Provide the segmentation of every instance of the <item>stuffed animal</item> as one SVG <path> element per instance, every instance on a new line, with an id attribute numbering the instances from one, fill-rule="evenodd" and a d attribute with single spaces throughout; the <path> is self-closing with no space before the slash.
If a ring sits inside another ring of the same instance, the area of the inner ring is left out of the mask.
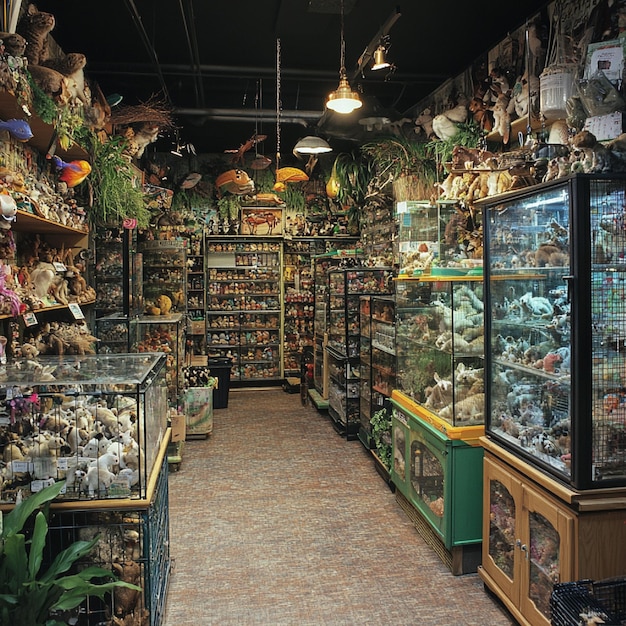
<path id="1" fill-rule="evenodd" d="M 55 26 L 55 19 L 52 14 L 44 12 L 40 12 L 34 4 L 29 4 L 26 12 L 17 24 L 17 31 L 27 42 L 25 53 L 29 66 L 29 71 L 32 70 L 32 66 L 37 66 L 49 58 L 49 35 Z"/>
<path id="2" fill-rule="evenodd" d="M 157 297 L 155 304 L 160 309 L 160 315 L 168 315 L 172 308 L 172 300 L 167 295 L 163 294 Z"/>
<path id="3" fill-rule="evenodd" d="M 136 589 L 125 587 L 115 587 L 114 592 L 114 610 L 115 614 L 118 618 L 133 614 L 138 607 L 138 603 L 140 598 L 140 591 Z M 141 568 L 138 562 L 130 560 L 122 562 L 113 562 L 112 567 L 114 572 L 120 580 L 138 586 L 141 582 Z"/>

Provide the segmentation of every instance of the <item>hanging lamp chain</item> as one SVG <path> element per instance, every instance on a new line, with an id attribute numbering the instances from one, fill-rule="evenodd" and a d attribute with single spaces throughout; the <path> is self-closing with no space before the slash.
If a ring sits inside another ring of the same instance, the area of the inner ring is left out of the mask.
<path id="1" fill-rule="evenodd" d="M 348 77 L 347 76 L 345 65 L 345 48 L 344 25 L 344 4 L 343 0 L 341 0 L 340 5 L 340 78 Z"/>
<path id="2" fill-rule="evenodd" d="M 281 126 L 280 122 L 281 120 L 282 105 L 281 98 L 281 47 L 280 38 L 277 38 L 276 43 L 276 168 L 279 168 L 281 146 L 280 144 L 281 138 L 280 134 Z"/>

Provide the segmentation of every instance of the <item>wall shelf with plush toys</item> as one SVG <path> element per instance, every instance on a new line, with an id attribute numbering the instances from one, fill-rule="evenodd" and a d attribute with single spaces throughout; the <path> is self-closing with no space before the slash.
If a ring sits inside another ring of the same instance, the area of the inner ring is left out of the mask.
<path id="1" fill-rule="evenodd" d="M 74 143 L 66 150 L 55 142 L 56 134 L 54 125 L 44 122 L 35 114 L 28 115 L 12 93 L 5 91 L 0 91 L 0 120 L 23 120 L 27 122 L 32 134 L 27 140 L 28 145 L 40 154 L 45 155 L 51 150 L 64 160 L 88 159 L 88 154 L 79 144 Z"/>

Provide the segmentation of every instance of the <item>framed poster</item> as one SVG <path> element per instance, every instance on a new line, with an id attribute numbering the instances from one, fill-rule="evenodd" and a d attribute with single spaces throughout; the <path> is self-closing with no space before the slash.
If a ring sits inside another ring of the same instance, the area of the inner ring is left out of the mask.
<path id="1" fill-rule="evenodd" d="M 283 211 L 281 208 L 265 207 L 242 207 L 241 212 L 241 227 L 240 234 L 245 235 L 261 235 L 265 236 L 282 235 L 283 229 L 282 218 L 283 220 Z"/>

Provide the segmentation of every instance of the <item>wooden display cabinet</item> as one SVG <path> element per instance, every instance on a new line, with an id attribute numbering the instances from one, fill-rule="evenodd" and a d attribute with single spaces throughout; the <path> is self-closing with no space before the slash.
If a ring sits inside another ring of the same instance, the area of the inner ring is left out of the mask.
<path id="1" fill-rule="evenodd" d="M 483 541 L 482 564 L 477 571 L 486 586 L 499 597 L 520 625 L 550 626 L 550 599 L 553 584 L 582 579 L 597 580 L 626 574 L 626 489 L 579 492 L 568 489 L 542 472 L 531 469 L 516 457 L 485 438 L 480 438 L 485 450 L 483 478 Z"/>

